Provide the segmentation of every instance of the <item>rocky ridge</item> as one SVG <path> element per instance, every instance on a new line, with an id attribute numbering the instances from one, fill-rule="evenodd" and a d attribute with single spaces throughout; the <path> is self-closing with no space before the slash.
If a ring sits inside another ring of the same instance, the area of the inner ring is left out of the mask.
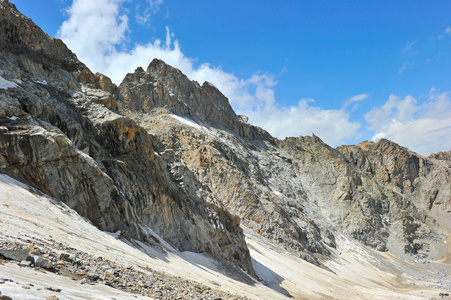
<path id="1" fill-rule="evenodd" d="M 331 148 L 315 136 L 276 140 L 265 131 L 246 122 L 244 117 L 237 116 L 224 95 L 210 83 L 199 84 L 190 80 L 178 70 L 157 59 L 153 60 L 146 70 L 139 68 L 127 75 L 118 87 L 107 76 L 92 73 L 61 41 L 48 36 L 6 0 L 0 0 L 0 77 L 12 84 L 0 90 L 0 172 L 26 183 L 67 204 L 102 230 L 113 232 L 120 231 L 132 238 L 151 245 L 157 244 L 158 240 L 148 228 L 180 251 L 205 252 L 238 265 L 250 275 L 256 276 L 241 226 L 245 226 L 310 262 L 326 268 L 324 262 L 332 258 L 339 234 L 344 234 L 380 251 L 387 251 L 406 260 L 435 260 L 444 257 L 448 248 L 444 242 L 451 229 L 451 164 L 449 152 L 423 157 L 388 140 Z"/>
<path id="2" fill-rule="evenodd" d="M 437 204 L 436 210 L 449 214 L 449 165 L 437 163 L 432 159 L 422 157 L 390 141 L 383 139 L 376 143 L 364 142 L 356 146 L 341 146 L 336 149 L 329 147 L 317 137 L 289 138 L 279 142 L 280 146 L 294 158 L 296 171 L 301 181 L 309 192 L 309 198 L 316 202 L 329 224 L 335 227 L 334 231 L 346 232 L 356 239 L 381 251 L 390 251 L 397 254 L 428 255 L 446 236 L 449 229 L 446 218 L 434 218 L 433 205 L 428 207 L 426 203 L 439 194 L 434 191 L 441 190 L 441 199 Z M 442 180 L 431 179 L 440 176 Z"/>

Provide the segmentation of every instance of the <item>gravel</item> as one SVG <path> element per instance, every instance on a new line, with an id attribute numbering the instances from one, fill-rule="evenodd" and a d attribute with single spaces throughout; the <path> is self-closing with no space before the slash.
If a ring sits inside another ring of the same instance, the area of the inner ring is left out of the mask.
<path id="1" fill-rule="evenodd" d="M 137 294 L 158 299 L 177 299 L 228 300 L 248 299 L 248 298 L 213 289 L 202 284 L 181 278 L 167 275 L 163 272 L 159 272 L 147 267 L 141 270 L 131 266 L 126 266 L 101 257 L 82 252 L 61 243 L 45 243 L 41 241 L 22 240 L 9 241 L 0 239 L 0 250 L 20 250 L 31 249 L 27 260 L 18 261 L 19 266 L 46 270 L 71 279 L 81 285 L 86 284 L 93 285 L 102 284 L 133 294 Z M 62 290 L 46 287 L 46 289 L 57 293 Z M 0 260 L 6 261 L 10 259 L 3 256 Z M 0 278 L 0 283 L 10 279 Z M 24 285 L 24 289 L 31 287 Z"/>

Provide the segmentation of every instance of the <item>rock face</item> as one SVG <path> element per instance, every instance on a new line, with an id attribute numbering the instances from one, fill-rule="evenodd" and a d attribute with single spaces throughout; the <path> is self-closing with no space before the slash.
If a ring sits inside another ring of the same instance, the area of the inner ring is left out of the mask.
<path id="1" fill-rule="evenodd" d="M 115 95 L 116 86 L 105 76 L 91 73 L 61 41 L 48 36 L 27 18 L 19 13 L 13 4 L 2 0 L 0 4 L 0 46 L 0 76 L 17 84 L 16 88 L 0 89 L 0 171 L 29 184 L 62 201 L 90 220 L 102 230 L 128 232 L 129 237 L 149 242 L 153 241 L 150 228 L 180 250 L 208 252 L 236 263 L 252 275 L 253 269 L 238 218 L 232 215 L 220 205 L 209 202 L 195 194 L 185 194 L 166 170 L 166 163 L 153 151 L 159 142 L 144 129 L 118 111 Z"/>
<path id="2" fill-rule="evenodd" d="M 218 258 L 233 262 L 250 274 L 254 274 L 251 260 L 240 224 L 245 226 L 314 264 L 320 265 L 329 258 L 339 236 L 346 235 L 381 251 L 388 251 L 407 259 L 412 255 L 437 259 L 443 254 L 443 239 L 451 230 L 451 164 L 449 152 L 422 157 L 390 141 L 364 142 L 356 146 L 343 146 L 333 149 L 314 136 L 276 140 L 262 129 L 247 123 L 247 117 L 236 115 L 225 96 L 210 83 L 199 84 L 190 80 L 178 70 L 157 59 L 153 60 L 145 71 L 140 67 L 126 76 L 119 86 L 114 85 L 109 78 L 101 74 L 93 74 L 61 41 L 48 36 L 6 0 L 0 0 L 0 77 L 13 84 L 0 90 L 0 172 L 22 181 L 67 204 L 102 230 L 121 231 L 123 235 L 149 244 L 156 243 L 153 231 L 177 249 L 209 253 Z"/>
<path id="3" fill-rule="evenodd" d="M 441 191 L 443 199 L 438 202 L 441 207 L 434 208 L 449 216 L 450 190 L 449 163 L 440 163 L 420 156 L 388 140 L 381 140 L 377 143 L 364 142 L 356 146 L 342 146 L 335 149 L 328 147 L 317 136 L 311 137 L 289 138 L 279 142 L 281 148 L 293 156 L 296 172 L 308 192 L 308 197 L 316 202 L 326 220 L 334 227 L 333 231 L 345 232 L 361 242 L 382 251 L 389 250 L 394 253 L 405 253 L 427 255 L 441 239 L 439 228 L 443 228 L 445 232 L 449 232 L 449 225 L 443 215 L 435 220 L 431 211 L 434 205 L 428 200 L 439 194 L 433 191 Z M 436 180 L 439 176 L 443 180 Z"/>

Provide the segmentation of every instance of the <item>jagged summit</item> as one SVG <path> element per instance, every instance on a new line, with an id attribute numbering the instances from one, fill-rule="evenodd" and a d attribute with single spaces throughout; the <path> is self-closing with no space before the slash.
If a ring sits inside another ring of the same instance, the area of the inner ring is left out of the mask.
<path id="1" fill-rule="evenodd" d="M 123 81 L 119 86 L 119 92 L 121 103 L 125 107 L 135 110 L 140 110 L 147 112 L 156 107 L 165 107 L 171 112 L 191 119 L 195 121 L 202 122 L 208 121 L 220 124 L 229 125 L 238 119 L 230 105 L 227 98 L 218 90 L 206 83 L 202 87 L 198 83 L 190 80 L 179 70 L 168 65 L 160 59 L 154 59 L 149 65 L 145 72 L 142 68 L 137 68 L 133 74 L 127 74 Z"/>
<path id="2" fill-rule="evenodd" d="M 237 116 L 226 97 L 213 85 L 205 81 L 202 86 L 196 82 L 191 80 L 179 70 L 170 66 L 160 59 L 154 59 L 149 65 L 145 72 L 142 67 L 138 67 L 134 73 L 127 74 L 122 82 L 119 86 L 116 94 L 119 102 L 123 108 L 138 113 L 146 112 L 147 113 L 159 108 L 164 108 L 169 112 L 180 116 L 188 118 L 198 123 L 221 127 L 230 130 L 243 137 L 260 138 L 269 140 L 273 140 L 269 133 L 260 128 L 247 123 Z"/>

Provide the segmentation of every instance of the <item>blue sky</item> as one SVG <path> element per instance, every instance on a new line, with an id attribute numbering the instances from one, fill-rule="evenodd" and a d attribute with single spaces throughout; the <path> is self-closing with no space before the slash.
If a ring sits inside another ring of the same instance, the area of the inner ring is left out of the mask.
<path id="1" fill-rule="evenodd" d="M 140 65 L 145 68 L 155 56 L 182 70 L 192 80 L 212 82 L 228 97 L 236 112 L 248 115 L 251 123 L 259 125 L 278 137 L 316 134 L 330 145 L 355 144 L 361 141 L 388 138 L 421 154 L 451 150 L 451 1 L 362 1 L 234 1 L 104 0 L 12 0 L 20 10 L 50 35 L 61 38 L 94 72 L 98 71 L 109 76 L 118 84 L 126 74 Z"/>

